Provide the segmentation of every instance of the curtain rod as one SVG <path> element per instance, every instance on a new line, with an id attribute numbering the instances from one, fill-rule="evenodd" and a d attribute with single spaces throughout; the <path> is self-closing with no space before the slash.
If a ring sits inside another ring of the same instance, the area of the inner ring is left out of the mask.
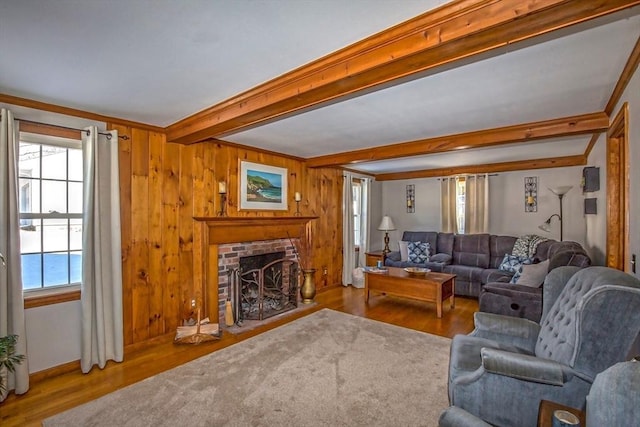
<path id="1" fill-rule="evenodd" d="M 90 135 L 90 131 L 87 129 L 80 129 L 71 127 L 40 122 L 29 120 L 20 119 L 14 117 L 15 120 L 31 124 L 49 126 L 64 129 L 76 131 L 83 132 L 88 136 Z M 98 134 L 106 136 L 109 141 L 112 137 L 111 133 L 103 132 L 98 131 Z M 127 140 L 130 138 L 126 135 L 118 136 L 118 139 Z M 1 122 L 1 116 L 0 119 Z"/>
<path id="2" fill-rule="evenodd" d="M 473 175 L 477 175 L 478 177 L 483 178 L 485 174 L 463 174 L 461 175 L 455 175 L 450 178 L 461 177 L 465 177 Z M 493 174 L 486 174 L 489 177 L 495 176 L 499 176 L 499 174 L 495 173 Z M 441 180 L 444 178 L 437 178 L 437 180 Z M 448 179 L 450 177 L 444 177 Z"/>

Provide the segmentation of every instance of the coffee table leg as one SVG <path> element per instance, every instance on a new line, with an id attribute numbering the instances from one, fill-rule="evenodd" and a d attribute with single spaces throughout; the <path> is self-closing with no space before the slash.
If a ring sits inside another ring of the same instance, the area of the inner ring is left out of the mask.
<path id="1" fill-rule="evenodd" d="M 443 300 L 439 299 L 438 300 L 436 303 L 437 314 L 437 318 L 441 318 L 442 316 L 442 301 Z"/>

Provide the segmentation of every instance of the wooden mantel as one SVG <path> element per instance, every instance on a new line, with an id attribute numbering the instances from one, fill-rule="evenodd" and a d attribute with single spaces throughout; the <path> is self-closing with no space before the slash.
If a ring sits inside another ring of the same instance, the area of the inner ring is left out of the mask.
<path id="1" fill-rule="evenodd" d="M 195 222 L 201 224 L 199 239 L 194 239 L 194 253 L 202 254 L 201 261 L 196 267 L 202 274 L 194 274 L 194 280 L 200 277 L 202 282 L 194 285 L 201 288 L 203 293 L 204 311 L 214 323 L 219 318 L 218 283 L 218 245 L 229 243 L 240 243 L 254 241 L 273 240 L 287 238 L 304 238 L 307 242 L 311 242 L 311 221 L 318 217 L 295 216 L 293 217 L 194 217 Z"/>
<path id="2" fill-rule="evenodd" d="M 295 217 L 197 217 L 193 219 L 202 223 L 206 229 L 206 242 L 210 245 L 215 245 L 229 243 L 280 239 L 289 237 L 294 238 L 299 238 L 311 220 L 318 219 L 316 217 L 293 216 Z"/>

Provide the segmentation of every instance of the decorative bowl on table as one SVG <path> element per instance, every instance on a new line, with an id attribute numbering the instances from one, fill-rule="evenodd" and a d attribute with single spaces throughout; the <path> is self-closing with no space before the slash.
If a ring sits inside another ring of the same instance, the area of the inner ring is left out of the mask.
<path id="1" fill-rule="evenodd" d="M 431 271 L 431 270 L 427 268 L 415 267 L 407 267 L 403 269 L 405 271 L 411 275 L 424 275 L 429 272 Z"/>

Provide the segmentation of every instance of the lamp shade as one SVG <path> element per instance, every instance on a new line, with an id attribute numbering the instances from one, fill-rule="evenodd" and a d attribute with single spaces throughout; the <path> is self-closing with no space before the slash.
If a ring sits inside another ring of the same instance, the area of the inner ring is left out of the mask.
<path id="1" fill-rule="evenodd" d="M 558 196 L 562 196 L 564 195 L 574 187 L 570 185 L 566 186 L 560 186 L 548 189 Z"/>
<path id="2" fill-rule="evenodd" d="M 540 225 L 539 224 L 539 229 L 546 232 L 550 232 L 551 228 L 550 227 L 550 221 L 547 221 Z"/>
<path id="3" fill-rule="evenodd" d="M 378 225 L 378 230 L 388 231 L 390 230 L 394 230 L 396 229 L 394 224 L 391 218 L 390 217 L 385 215 L 382 219 L 382 220 L 379 226 Z"/>

